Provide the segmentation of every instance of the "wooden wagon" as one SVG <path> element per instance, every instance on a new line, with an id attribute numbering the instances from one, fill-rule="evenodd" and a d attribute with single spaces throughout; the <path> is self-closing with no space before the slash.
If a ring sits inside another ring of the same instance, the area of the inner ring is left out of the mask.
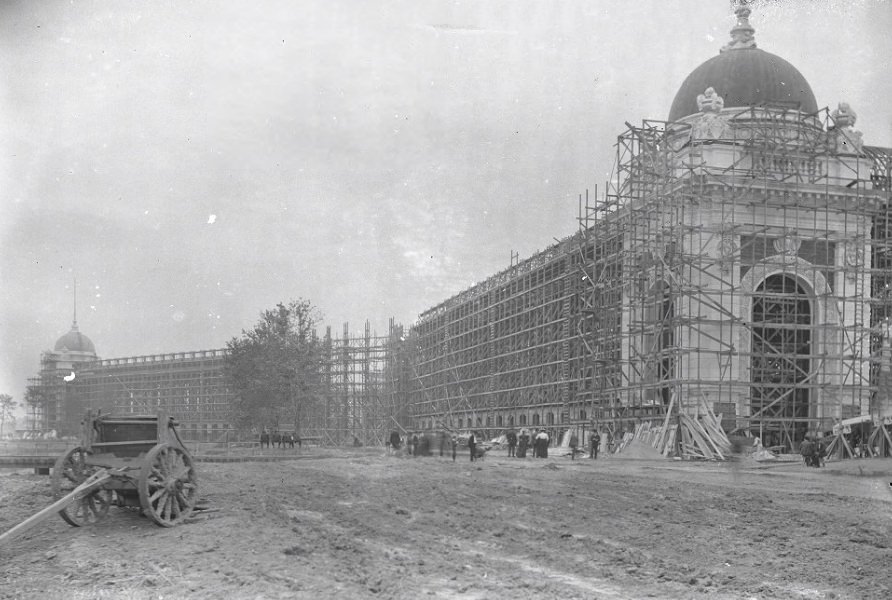
<path id="1" fill-rule="evenodd" d="M 194 509 L 198 494 L 196 471 L 193 459 L 179 438 L 174 419 L 162 413 L 151 415 L 104 415 L 88 412 L 84 419 L 80 445 L 57 458 L 52 475 L 52 489 L 57 500 L 63 499 L 81 487 L 74 500 L 59 511 L 63 519 L 75 527 L 89 524 L 104 518 L 111 505 L 140 508 L 145 515 L 161 526 L 173 526 L 188 518 Z"/>
<path id="2" fill-rule="evenodd" d="M 56 512 L 71 525 L 80 526 L 95 523 L 106 516 L 111 505 L 138 508 L 158 525 L 168 527 L 181 523 L 193 513 L 198 497 L 197 477 L 193 459 L 178 436 L 174 419 L 163 413 L 152 415 L 103 415 L 89 411 L 84 418 L 80 445 L 66 452 L 57 459 L 52 474 L 52 488 L 57 501 L 0 536 L 0 546 Z"/>

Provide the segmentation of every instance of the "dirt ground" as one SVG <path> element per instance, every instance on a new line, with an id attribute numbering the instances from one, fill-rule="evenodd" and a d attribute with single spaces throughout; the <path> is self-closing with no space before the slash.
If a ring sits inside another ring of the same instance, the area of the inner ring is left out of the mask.
<path id="1" fill-rule="evenodd" d="M 175 528 L 160 528 L 131 509 L 112 508 L 106 520 L 92 528 L 73 528 L 55 516 L 0 550 L 0 598 L 228 599 L 315 598 L 587 598 L 778 598 L 892 598 L 892 476 L 892 460 L 845 461 L 817 471 L 792 462 L 768 467 L 754 463 L 701 463 L 609 457 L 593 461 L 552 455 L 547 459 L 509 459 L 495 450 L 482 462 L 470 463 L 465 453 L 454 464 L 450 458 L 388 457 L 382 449 L 315 450 L 300 459 L 281 462 L 199 463 L 201 494 L 214 510 Z M 52 502 L 49 477 L 17 473 L 0 475 L 0 531 L 4 531 Z"/>

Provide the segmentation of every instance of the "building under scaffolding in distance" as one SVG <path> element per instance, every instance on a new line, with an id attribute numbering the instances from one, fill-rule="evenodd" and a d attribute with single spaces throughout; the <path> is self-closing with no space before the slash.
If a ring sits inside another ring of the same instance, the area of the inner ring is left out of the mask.
<path id="1" fill-rule="evenodd" d="M 579 233 L 424 312 L 413 329 L 411 409 L 419 427 L 492 430 L 527 426 L 561 430 L 595 424 L 618 435 L 649 421 L 659 424 L 708 413 L 721 415 L 723 429 L 761 436 L 765 444 L 795 447 L 808 433 L 828 432 L 842 419 L 864 415 L 888 422 L 892 408 L 883 377 L 882 347 L 888 346 L 892 298 L 892 240 L 890 236 L 890 149 L 864 145 L 850 106 L 820 110 L 806 79 L 786 61 L 755 47 L 747 8 L 740 8 L 730 43 L 685 79 L 666 120 L 628 126 L 617 138 L 615 172 L 603 194 L 581 200 Z"/>
<path id="2" fill-rule="evenodd" d="M 160 410 L 178 419 L 184 440 L 222 442 L 256 438 L 258 432 L 236 431 L 231 422 L 233 394 L 229 388 L 224 369 L 226 349 L 216 349 L 105 359 L 98 358 L 92 341 L 79 331 L 75 320 L 71 331 L 58 340 L 53 350 L 42 353 L 40 372 L 29 381 L 30 419 L 37 431 L 54 431 L 59 435 L 77 435 L 80 431 L 80 422 L 87 409 L 119 413 L 150 414 Z M 299 432 L 302 438 L 325 444 L 345 444 L 382 445 L 390 429 L 404 430 L 410 423 L 404 396 L 406 369 L 400 348 L 404 342 L 403 329 L 391 320 L 387 336 L 373 335 L 367 322 L 363 334 L 354 336 L 345 323 L 341 337 L 333 337 L 329 326 L 321 342 L 324 350 L 319 379 L 312 387 L 311 397 L 296 399 L 295 422 L 268 423 L 270 429 Z"/>

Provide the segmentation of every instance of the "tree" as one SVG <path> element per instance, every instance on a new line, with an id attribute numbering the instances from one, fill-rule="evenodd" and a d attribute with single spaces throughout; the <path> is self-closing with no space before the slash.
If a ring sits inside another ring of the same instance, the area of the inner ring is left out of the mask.
<path id="1" fill-rule="evenodd" d="M 242 428 L 271 426 L 278 429 L 280 422 L 287 418 L 298 428 L 302 405 L 309 402 L 320 379 L 321 367 L 321 345 L 314 330 L 321 317 L 315 307 L 307 300 L 299 299 L 286 304 L 279 303 L 275 309 L 264 311 L 255 326 L 227 343 L 228 352 L 225 361 L 225 373 L 235 396 L 231 418 L 236 425 Z"/>
<path id="2" fill-rule="evenodd" d="M 37 384 L 26 386 L 25 403 L 31 410 L 31 421 L 30 425 L 32 429 L 41 429 L 41 423 L 38 423 L 38 416 L 45 418 L 45 414 L 49 401 L 49 393 L 47 388 L 42 382 Z"/>
<path id="3" fill-rule="evenodd" d="M 0 437 L 3 433 L 5 424 L 7 419 L 14 419 L 13 412 L 18 403 L 8 394 L 0 394 Z"/>

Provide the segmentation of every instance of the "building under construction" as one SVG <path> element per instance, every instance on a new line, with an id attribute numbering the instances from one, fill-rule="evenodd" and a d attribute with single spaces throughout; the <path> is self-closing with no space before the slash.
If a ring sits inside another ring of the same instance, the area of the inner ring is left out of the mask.
<path id="1" fill-rule="evenodd" d="M 820 110 L 807 81 L 791 64 L 756 47 L 747 9 L 740 7 L 731 40 L 718 55 L 694 70 L 678 91 L 667 120 L 630 125 L 617 138 L 615 171 L 602 194 L 581 201 L 579 233 L 426 311 L 412 331 L 412 411 L 419 427 L 491 430 L 527 426 L 558 430 L 595 424 L 616 433 L 633 431 L 643 423 L 668 426 L 703 415 L 721 415 L 722 428 L 760 436 L 765 444 L 795 447 L 807 434 L 830 431 L 839 420 L 865 415 L 877 423 L 892 416 L 892 406 L 883 382 L 882 346 L 888 342 L 892 276 L 889 205 L 892 150 L 864 145 L 850 106 Z M 672 444 L 697 445 L 689 437 L 673 439 L 663 426 L 659 447 L 668 453 Z"/>
<path id="2" fill-rule="evenodd" d="M 92 341 L 79 331 L 75 320 L 72 329 L 55 343 L 54 350 L 42 353 L 39 375 L 31 379 L 28 391 L 33 429 L 45 432 L 53 429 L 58 435 L 78 435 L 83 414 L 89 409 L 107 412 L 146 414 L 161 410 L 178 419 L 184 440 L 222 442 L 257 438 L 258 432 L 236 430 L 232 423 L 232 404 L 234 397 L 225 374 L 226 349 L 203 350 L 106 359 L 98 358 Z M 407 384 L 404 354 L 400 349 L 405 342 L 402 327 L 391 322 L 387 336 L 373 335 L 367 322 L 363 335 L 352 335 L 345 323 L 341 337 L 332 336 L 330 326 L 321 342 L 323 350 L 319 379 L 312 384 L 310 397 L 295 399 L 294 411 L 285 410 L 292 420 L 266 424 L 270 430 L 299 433 L 302 438 L 325 444 L 382 444 L 392 428 L 404 430 L 410 423 L 403 390 Z"/>
<path id="3" fill-rule="evenodd" d="M 807 81 L 791 63 L 756 47 L 745 6 L 726 46 L 686 77 L 665 120 L 627 126 L 617 139 L 615 170 L 602 192 L 580 200 L 578 233 L 425 311 L 408 333 L 391 321 L 387 335 L 326 330 L 317 392 L 298 401 L 293 423 L 271 424 L 329 444 L 383 444 L 389 430 L 469 431 L 497 434 L 508 428 L 545 428 L 553 433 L 597 427 L 613 435 L 643 435 L 664 454 L 712 457 L 726 431 L 759 436 L 765 445 L 793 448 L 809 433 L 827 432 L 852 417 L 872 422 L 877 445 L 892 444 L 885 426 L 891 418 L 892 245 L 890 209 L 892 150 L 864 144 L 852 108 L 841 102 L 835 110 L 820 109 Z M 217 440 L 230 434 L 230 395 L 222 371 L 224 350 L 102 360 L 76 326 L 46 355 L 37 388 L 43 390 L 44 426 L 62 428 L 78 408 L 104 406 L 137 411 L 161 408 L 179 417 L 191 438 Z M 74 387 L 63 379 L 76 364 L 81 365 Z"/>

